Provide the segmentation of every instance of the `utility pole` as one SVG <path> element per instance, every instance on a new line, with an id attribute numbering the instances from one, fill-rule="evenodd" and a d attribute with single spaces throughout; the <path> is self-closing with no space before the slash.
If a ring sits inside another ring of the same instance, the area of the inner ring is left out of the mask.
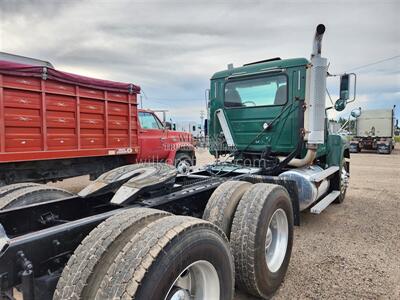
<path id="1" fill-rule="evenodd" d="M 205 115 L 205 114 L 204 110 L 201 110 L 200 113 L 201 124 L 200 125 L 200 137 L 202 136 L 204 131 L 203 130 L 204 124 L 204 120 L 203 122 Z"/>
<path id="2" fill-rule="evenodd" d="M 203 122 L 205 114 L 204 110 L 201 110 L 200 112 L 201 126 L 201 130 L 203 126 Z"/>

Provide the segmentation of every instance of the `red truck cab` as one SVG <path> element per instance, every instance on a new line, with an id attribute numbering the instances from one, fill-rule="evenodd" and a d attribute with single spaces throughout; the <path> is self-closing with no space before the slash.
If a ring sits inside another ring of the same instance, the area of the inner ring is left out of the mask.
<path id="1" fill-rule="evenodd" d="M 191 166 L 195 165 L 195 150 L 193 144 L 193 139 L 191 133 L 170 130 L 162 123 L 154 112 L 150 110 L 138 109 L 139 129 L 139 147 L 138 162 L 147 162 L 162 161 L 177 166 L 179 173 L 186 173 Z"/>

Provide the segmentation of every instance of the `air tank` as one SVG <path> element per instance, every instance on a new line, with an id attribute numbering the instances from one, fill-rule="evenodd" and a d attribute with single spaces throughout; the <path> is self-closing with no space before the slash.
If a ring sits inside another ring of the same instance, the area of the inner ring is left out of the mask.
<path id="1" fill-rule="evenodd" d="M 319 182 L 314 182 L 310 180 L 312 176 L 319 173 L 323 171 L 323 169 L 316 165 L 312 165 L 312 166 L 294 169 L 282 173 L 278 176 L 281 178 L 293 180 L 297 183 L 299 205 L 300 207 L 300 211 L 304 210 L 310 206 L 313 203 L 325 195 L 329 188 L 329 181 L 325 179 Z"/>

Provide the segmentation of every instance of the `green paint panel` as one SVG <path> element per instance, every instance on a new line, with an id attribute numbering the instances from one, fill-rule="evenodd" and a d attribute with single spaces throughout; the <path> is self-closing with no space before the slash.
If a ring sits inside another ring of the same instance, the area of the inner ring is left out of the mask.
<path id="1" fill-rule="evenodd" d="M 223 110 L 237 149 L 242 150 L 246 148 L 250 151 L 263 151 L 269 145 L 272 151 L 278 153 L 289 153 L 296 148 L 299 137 L 298 119 L 299 111 L 299 100 L 304 100 L 305 89 L 306 66 L 309 62 L 305 59 L 299 58 L 297 59 L 280 60 L 240 67 L 216 73 L 211 80 L 209 110 L 210 108 L 209 133 L 210 137 L 216 139 L 220 134 L 222 130 L 218 121 L 215 116 L 215 111 L 219 109 Z M 276 119 L 270 129 L 262 133 L 264 124 L 269 124 L 280 115 L 280 117 Z M 273 92 L 274 98 L 262 100 L 260 93 L 267 99 Z M 264 87 L 266 92 L 261 92 Z M 287 101 L 283 101 L 286 95 Z M 258 106 L 266 103 L 266 106 Z M 248 147 L 253 140 L 255 141 Z M 254 140 L 259 134 L 258 138 Z"/>
<path id="2" fill-rule="evenodd" d="M 349 148 L 347 140 L 343 137 L 339 135 L 338 135 L 330 134 L 332 135 L 328 135 L 327 142 L 327 163 L 329 167 L 332 166 L 337 166 L 342 167 L 342 161 L 344 158 L 344 151 Z"/>

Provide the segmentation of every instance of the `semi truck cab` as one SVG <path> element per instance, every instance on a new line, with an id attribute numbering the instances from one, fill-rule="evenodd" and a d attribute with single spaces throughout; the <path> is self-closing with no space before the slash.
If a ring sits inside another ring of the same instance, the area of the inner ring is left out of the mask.
<path id="1" fill-rule="evenodd" d="M 278 58 L 274 58 L 215 73 L 211 79 L 210 98 L 210 116 L 209 129 L 210 135 L 217 139 L 223 136 L 228 146 L 234 147 L 238 150 L 243 150 L 243 156 L 248 158 L 259 155 L 268 147 L 270 152 L 284 154 L 293 151 L 300 139 L 299 130 L 300 125 L 299 112 L 303 107 L 305 98 L 306 72 L 309 61 L 303 58 L 282 60 Z"/>

